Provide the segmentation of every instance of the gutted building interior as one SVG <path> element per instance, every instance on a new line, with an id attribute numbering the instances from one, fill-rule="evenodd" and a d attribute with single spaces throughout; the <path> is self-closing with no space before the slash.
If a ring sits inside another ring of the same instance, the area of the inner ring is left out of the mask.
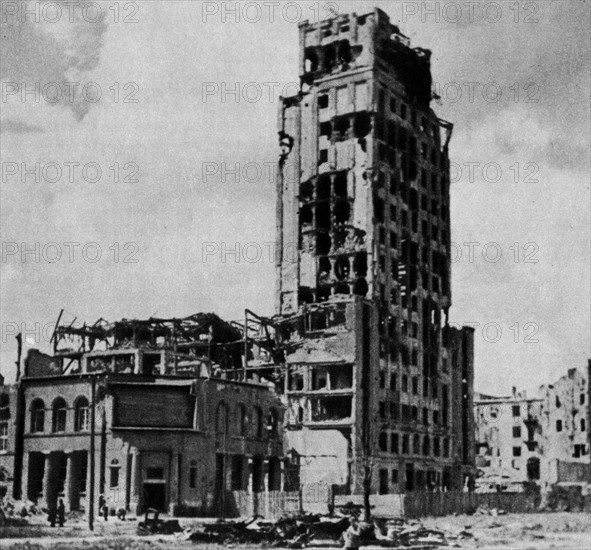
<path id="1" fill-rule="evenodd" d="M 244 327 L 224 321 L 214 314 L 202 313 L 179 319 L 123 320 L 111 323 L 102 319 L 91 325 L 62 324 L 59 318 L 53 336 L 53 356 L 30 349 L 24 361 L 24 368 L 10 394 L 4 392 L 13 408 L 1 414 L 15 418 L 13 439 L 5 443 L 7 453 L 0 465 L 5 466 L 11 478 L 14 498 L 23 497 L 47 507 L 63 499 L 68 510 L 85 510 L 102 495 L 112 513 L 121 508 L 138 512 L 150 508 L 177 513 L 224 515 L 237 513 L 236 491 L 248 493 L 256 500 L 260 492 L 283 490 L 285 463 L 282 437 L 284 409 L 272 380 L 279 369 L 272 360 L 272 347 L 264 329 L 251 330 L 252 338 L 245 338 Z M 245 357 L 249 357 L 251 372 L 247 372 Z"/>
<path id="2" fill-rule="evenodd" d="M 344 489 L 357 491 L 361 486 L 357 468 L 371 456 L 374 490 L 381 493 L 430 488 L 460 488 L 472 474 L 474 458 L 468 434 L 471 429 L 473 354 L 470 329 L 458 331 L 447 326 L 451 298 L 450 267 L 449 146 L 453 125 L 438 118 L 431 108 L 432 90 L 429 50 L 410 46 L 410 42 L 380 9 L 364 15 L 345 14 L 317 23 L 300 23 L 300 94 L 283 99 L 279 114 L 279 136 L 282 150 L 277 187 L 277 218 L 278 250 L 286 250 L 296 243 L 300 255 L 280 255 L 277 264 L 277 310 L 283 326 L 297 326 L 307 352 L 286 353 L 290 426 L 305 430 L 339 430 L 347 435 L 349 474 L 340 480 Z M 336 312 L 349 308 L 361 322 L 334 321 Z M 305 446 L 301 434 L 296 435 L 302 453 L 316 453 Z M 322 317 L 328 319 L 325 327 L 310 330 Z M 350 379 L 353 387 L 342 387 Z"/>

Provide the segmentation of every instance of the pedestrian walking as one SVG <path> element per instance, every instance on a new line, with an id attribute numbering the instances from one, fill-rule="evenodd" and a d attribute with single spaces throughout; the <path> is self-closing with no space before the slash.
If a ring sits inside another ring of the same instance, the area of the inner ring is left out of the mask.
<path id="1" fill-rule="evenodd" d="M 100 494 L 98 500 L 99 514 L 103 514 L 102 515 L 105 521 L 108 521 L 108 507 L 107 507 L 105 498 L 103 494 Z"/>
<path id="2" fill-rule="evenodd" d="M 48 523 L 49 521 L 51 527 L 55 527 L 56 517 L 56 507 L 54 503 L 52 503 L 48 505 Z"/>
<path id="3" fill-rule="evenodd" d="M 356 517 L 352 516 L 350 519 L 350 525 L 344 533 L 343 535 L 344 541 L 344 548 L 347 550 L 358 550 L 360 545 L 360 533 L 358 521 Z"/>
<path id="4" fill-rule="evenodd" d="M 65 517 L 65 507 L 63 499 L 60 499 L 58 504 L 57 511 L 57 520 L 60 527 L 64 527 Z"/>

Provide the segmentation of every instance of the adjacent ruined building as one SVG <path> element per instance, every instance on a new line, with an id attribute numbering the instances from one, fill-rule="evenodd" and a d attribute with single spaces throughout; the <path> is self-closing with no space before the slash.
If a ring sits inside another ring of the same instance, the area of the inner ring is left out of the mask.
<path id="1" fill-rule="evenodd" d="M 541 430 L 544 435 L 542 451 L 547 465 L 544 480 L 548 482 L 572 483 L 591 482 L 591 435 L 589 429 L 591 418 L 591 408 L 589 404 L 591 397 L 589 385 L 591 373 L 591 361 L 586 372 L 573 368 L 552 384 L 541 386 L 539 392 L 543 402 L 540 415 Z"/>
<path id="2" fill-rule="evenodd" d="M 269 357 L 263 349 L 245 341 L 239 328 L 212 314 L 199 314 L 180 319 L 123 320 L 111 324 L 102 319 L 89 326 L 57 325 L 53 339 L 54 351 L 51 356 L 30 349 L 16 385 L 0 386 L 0 434 L 7 427 L 9 438 L 3 438 L 0 466 L 5 474 L 5 487 L 17 498 L 25 498 L 46 507 L 63 497 L 67 510 L 88 510 L 90 501 L 97 504 L 101 494 L 112 511 L 122 508 L 138 513 L 150 507 L 175 513 L 218 514 L 235 512 L 232 491 L 247 491 L 256 499 L 259 493 L 283 489 L 283 407 L 271 384 L 258 376 L 235 376 L 235 372 L 244 373 L 244 352 L 261 365 Z"/>
<path id="3" fill-rule="evenodd" d="M 450 266 L 449 144 L 453 125 L 438 118 L 432 109 L 431 52 L 412 45 L 381 9 L 364 15 L 340 15 L 320 23 L 300 23 L 300 94 L 283 99 L 279 114 L 280 158 L 277 211 L 278 250 L 284 251 L 277 260 L 277 342 L 286 358 L 286 444 L 300 455 L 303 481 L 333 483 L 346 492 L 361 493 L 370 483 L 372 492 L 380 493 L 461 488 L 474 473 L 473 392 L 473 332 L 470 328 L 452 329 L 447 323 L 451 299 Z"/>
<path id="4" fill-rule="evenodd" d="M 540 452 L 542 437 L 539 417 L 542 405 L 542 398 L 528 398 L 526 392 L 518 392 L 514 387 L 511 396 L 500 397 L 477 393 L 474 397 L 476 434 L 475 438 L 476 452 L 476 462 L 480 475 L 477 479 L 477 489 L 486 492 L 500 489 L 504 491 L 519 491 L 523 482 L 540 480 L 541 456 Z"/>
<path id="5" fill-rule="evenodd" d="M 499 397 L 477 394 L 475 399 L 476 447 L 476 461 L 480 475 L 476 484 L 484 490 L 494 489 L 498 485 L 502 490 L 517 489 L 524 481 L 534 482 L 545 488 L 546 484 L 567 483 L 591 483 L 591 438 L 589 427 L 591 410 L 589 406 L 591 395 L 589 387 L 591 363 L 586 373 L 574 368 L 554 383 L 540 386 L 536 396 L 528 398 L 525 393 L 514 390 L 510 397 Z"/>

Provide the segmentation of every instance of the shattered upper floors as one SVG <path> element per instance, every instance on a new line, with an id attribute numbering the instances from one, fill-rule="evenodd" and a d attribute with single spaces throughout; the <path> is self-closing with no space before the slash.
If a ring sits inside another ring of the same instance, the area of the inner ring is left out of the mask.
<path id="1" fill-rule="evenodd" d="M 453 126 L 437 117 L 431 107 L 430 51 L 410 46 L 410 42 L 379 8 L 367 15 L 345 14 L 314 24 L 305 22 L 300 25 L 300 94 L 283 100 L 277 120 L 281 151 L 277 192 L 278 251 L 296 246 L 299 254 L 279 257 L 277 264 L 277 314 L 291 320 L 328 312 L 349 300 L 341 332 L 334 326 L 316 334 L 306 334 L 301 348 L 286 354 L 287 371 L 288 424 L 295 430 L 332 430 L 333 441 L 343 436 L 342 446 L 349 448 L 347 465 L 335 459 L 333 470 L 346 471 L 346 485 L 360 487 L 354 463 L 371 453 L 377 459 L 373 478 L 380 481 L 376 490 L 381 492 L 434 484 L 450 486 L 450 474 L 441 467 L 452 455 L 460 464 L 473 464 L 472 421 L 473 346 L 469 332 L 456 333 L 446 324 L 451 303 L 448 148 Z M 297 443 L 301 453 L 316 454 L 317 438 L 288 432 L 287 437 L 305 438 Z M 463 474 L 456 472 L 454 485 L 462 484 Z"/>

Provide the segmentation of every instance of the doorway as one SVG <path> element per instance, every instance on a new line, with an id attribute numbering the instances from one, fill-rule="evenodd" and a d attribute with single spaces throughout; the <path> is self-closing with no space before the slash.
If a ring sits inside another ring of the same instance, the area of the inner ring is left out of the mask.
<path id="1" fill-rule="evenodd" d="M 161 512 L 166 512 L 166 482 L 144 482 L 143 489 L 143 505 L 144 509 L 153 508 Z"/>

